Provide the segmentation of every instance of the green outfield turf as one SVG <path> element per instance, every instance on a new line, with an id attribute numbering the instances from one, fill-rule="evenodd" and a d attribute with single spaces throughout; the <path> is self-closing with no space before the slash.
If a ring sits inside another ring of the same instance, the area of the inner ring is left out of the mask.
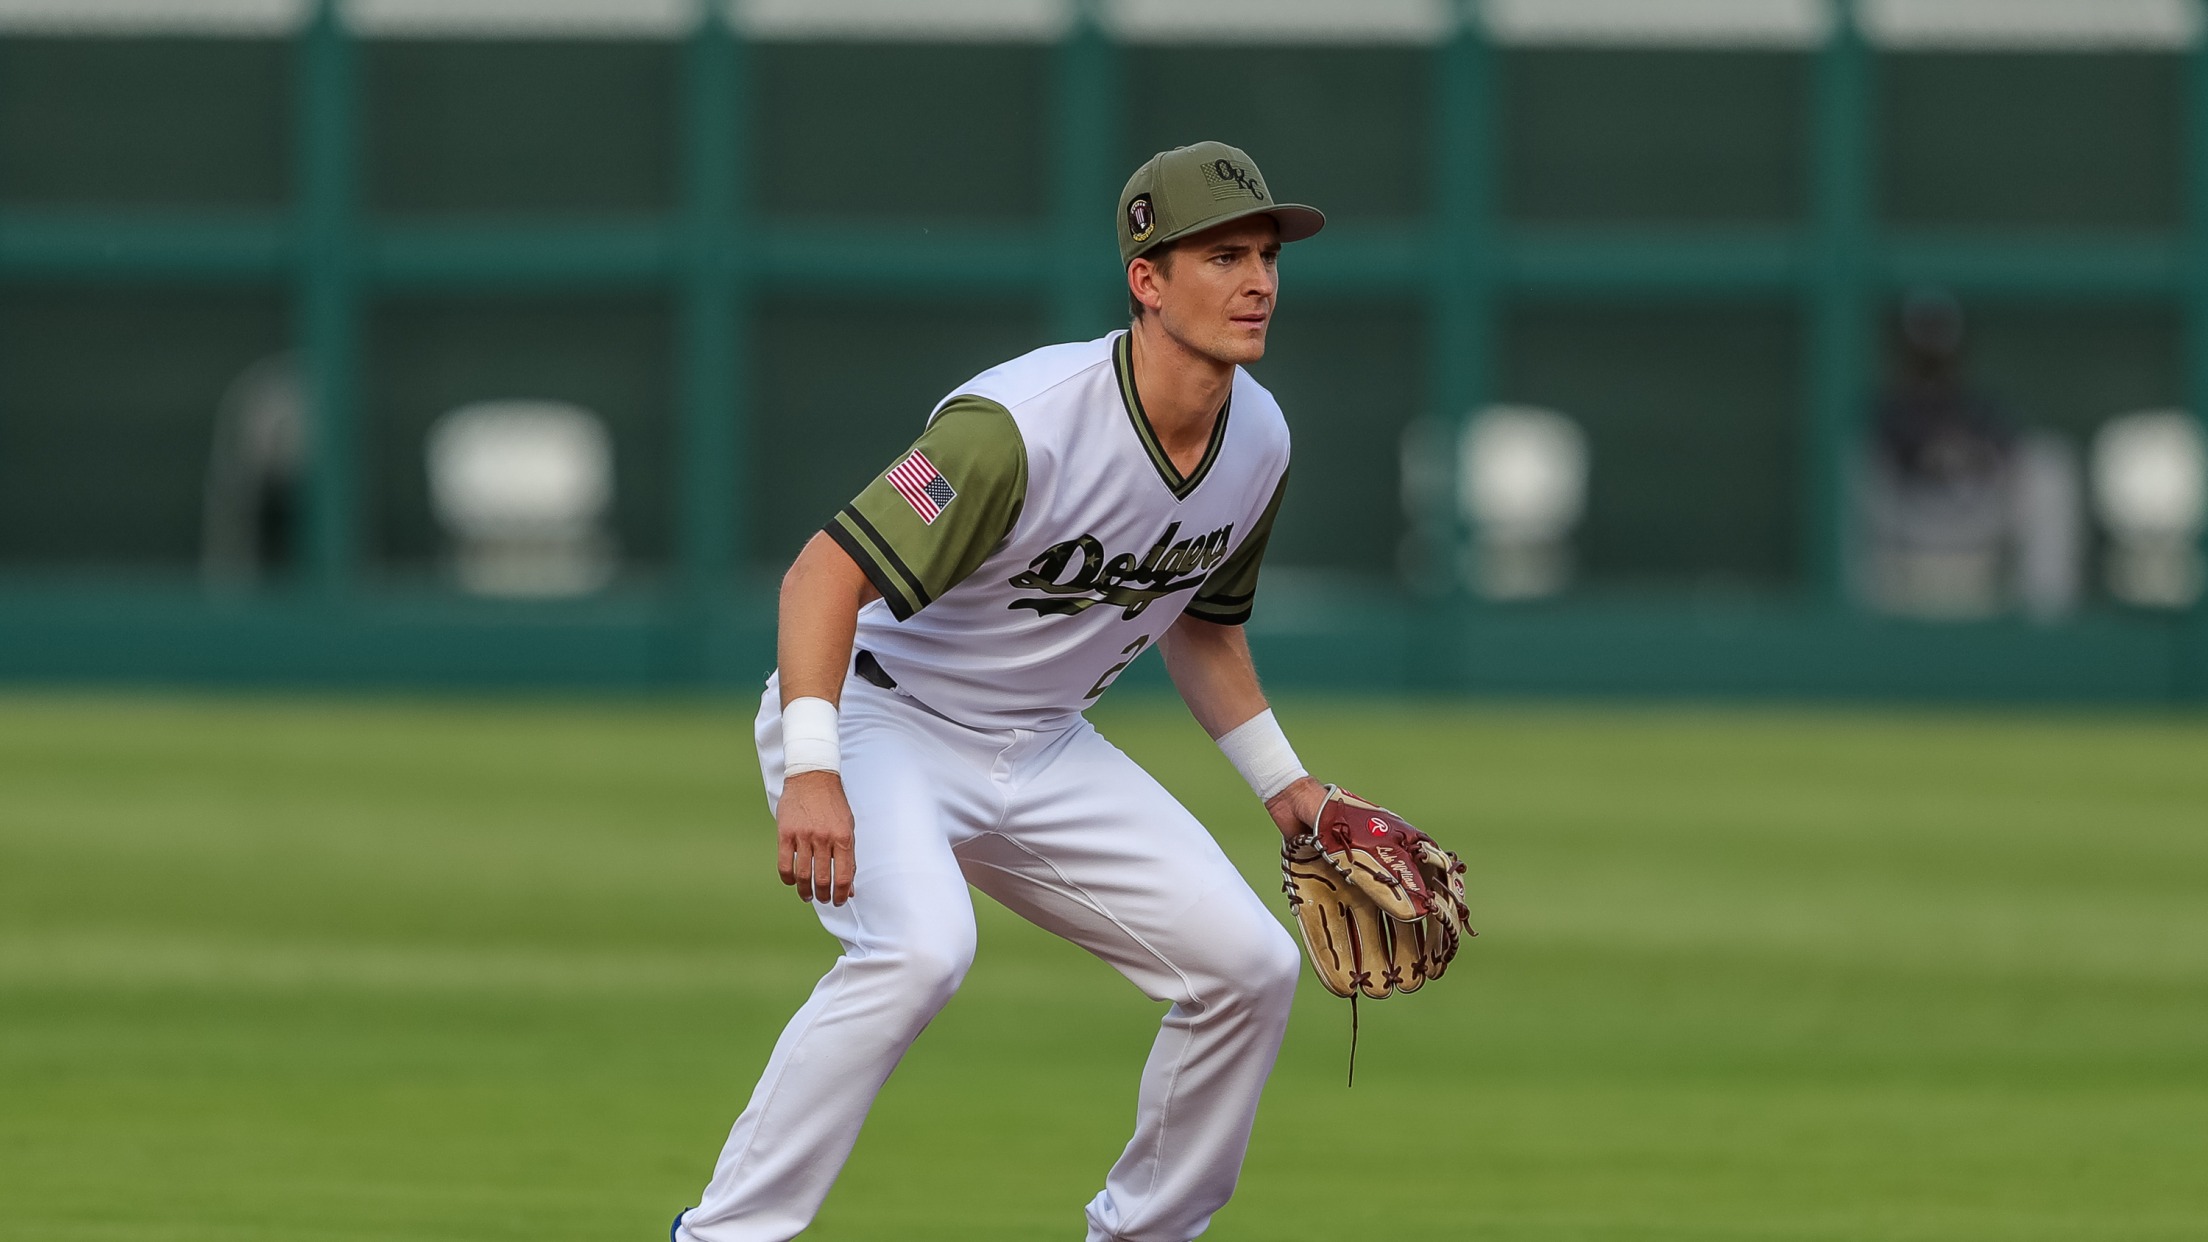
<path id="1" fill-rule="evenodd" d="M 1344 1090 L 1347 1008 L 1307 982 L 1240 1193 L 1208 1237 L 1270 1242 L 1384 1239 L 2200 1239 L 2208 1231 L 2208 723 L 2170 719 L 1363 705 L 1291 700 L 1281 712 L 1313 767 L 1393 803 L 1467 856 L 1480 937 L 1451 977 L 1414 997 L 1366 1007 L 1358 1085 Z M 833 951 L 806 909 L 776 883 L 742 707 L 14 697 L 0 700 L 0 1238 L 42 1242 L 366 1239 L 655 1241 L 701 1182 L 775 1035 Z M 1078 1240 L 1081 1212 L 1131 1124 L 1134 1079 L 1159 1011 L 1106 969 L 983 902 L 981 955 L 967 985 L 892 1081 L 815 1233 L 822 1240 Z M 1271 830 L 1223 760 L 1172 705 L 1139 699 L 1100 713 L 1102 725 L 1209 821 L 1274 900 Z"/>

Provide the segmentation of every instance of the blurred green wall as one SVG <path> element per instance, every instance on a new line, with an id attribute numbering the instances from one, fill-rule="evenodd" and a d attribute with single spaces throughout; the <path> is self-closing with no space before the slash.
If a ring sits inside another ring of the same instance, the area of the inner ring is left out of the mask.
<path id="1" fill-rule="evenodd" d="M 1213 136 L 1245 146 L 1284 195 L 1324 205 L 1334 229 L 1290 254 L 1272 354 L 1256 371 L 1288 408 L 1304 463 L 1273 561 L 1426 613 L 1398 588 L 1397 557 L 1413 523 L 1396 497 L 1397 441 L 1414 418 L 1462 416 L 1465 396 L 1554 406 L 1583 422 L 1594 449 L 1591 507 L 1579 534 L 1583 601 L 1739 598 L 1834 607 L 1817 474 L 1845 443 L 1816 394 L 1875 385 L 1886 297 L 1920 278 L 1951 276 L 1973 321 L 1972 372 L 2033 425 L 2079 437 L 2126 409 L 2187 403 L 2188 270 L 2173 256 L 2187 224 L 2187 55 L 1910 53 L 1869 55 L 1860 109 L 1868 231 L 1919 239 L 1859 286 L 1849 326 L 1818 310 L 1825 52 L 1485 48 L 1467 63 L 1427 48 L 1267 48 L 908 44 L 349 40 L 322 25 L 298 39 L 0 37 L 0 600 L 89 575 L 111 583 L 187 579 L 198 554 L 198 514 L 215 408 L 226 385 L 253 362 L 333 331 L 345 341 L 341 462 L 358 496 L 316 530 L 336 533 L 339 593 L 440 589 L 421 438 L 437 414 L 473 399 L 538 396 L 579 402 L 605 417 L 617 444 L 617 534 L 635 592 L 717 576 L 744 609 L 809 532 L 914 432 L 936 398 L 977 369 L 1065 334 L 1111 328 L 1120 306 L 1105 234 L 1122 174 L 1156 148 Z M 695 276 L 699 151 L 714 147 L 737 276 Z M 314 228 L 350 239 L 336 328 L 307 309 Z M 1436 317 L 1432 271 L 1469 260 L 1484 284 L 1471 341 Z M 2030 244 L 2093 249 L 2074 271 L 1969 267 L 1970 243 Z M 1448 168 L 1470 111 L 1489 177 L 1467 197 Z M 1491 229 L 1483 259 L 1444 254 L 1449 220 Z M 717 460 L 700 467 L 695 429 L 724 414 L 739 420 Z M 723 565 L 689 552 L 718 513 L 735 545 Z M 348 136 L 341 175 L 311 166 L 319 135 Z M 1838 379 L 1812 366 L 1834 338 L 1857 346 Z M 699 56 L 721 57 L 720 95 L 700 85 Z M 2167 644 L 2172 618 L 2149 618 L 2140 643 Z M 727 489 L 726 500 L 684 499 L 703 480 Z"/>

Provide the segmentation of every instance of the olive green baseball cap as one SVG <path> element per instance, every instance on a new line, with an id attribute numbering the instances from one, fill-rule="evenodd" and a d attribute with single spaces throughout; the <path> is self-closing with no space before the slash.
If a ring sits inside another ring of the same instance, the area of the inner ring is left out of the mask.
<path id="1" fill-rule="evenodd" d="M 1206 141 L 1161 152 L 1138 168 L 1121 192 L 1119 207 L 1119 245 L 1123 266 L 1156 247 L 1224 223 L 1259 214 L 1271 215 L 1278 223 L 1282 243 L 1313 237 L 1325 224 L 1325 215 L 1313 207 L 1275 202 L 1254 161 L 1242 150 L 1223 143 Z"/>

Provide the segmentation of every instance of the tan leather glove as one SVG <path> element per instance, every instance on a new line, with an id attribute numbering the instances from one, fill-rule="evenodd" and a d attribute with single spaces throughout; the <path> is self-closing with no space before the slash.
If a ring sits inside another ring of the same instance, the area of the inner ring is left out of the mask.
<path id="1" fill-rule="evenodd" d="M 1309 956 L 1323 985 L 1337 997 L 1361 994 L 1374 1000 L 1412 991 L 1444 973 L 1465 939 L 1477 934 L 1468 925 L 1463 862 L 1393 812 L 1331 785 L 1311 833 L 1283 844 L 1284 889 L 1298 921 Z"/>

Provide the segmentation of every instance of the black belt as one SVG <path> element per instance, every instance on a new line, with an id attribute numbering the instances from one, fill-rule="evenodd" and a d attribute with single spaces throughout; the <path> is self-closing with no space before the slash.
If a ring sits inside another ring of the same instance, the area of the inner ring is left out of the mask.
<path id="1" fill-rule="evenodd" d="M 896 681 L 882 667 L 874 655 L 868 651 L 861 649 L 856 652 L 854 670 L 860 678 L 881 689 L 894 691 L 898 688 Z"/>
<path id="2" fill-rule="evenodd" d="M 902 689 L 871 652 L 861 649 L 855 653 L 853 671 L 862 679 L 879 688 L 893 692 L 901 699 L 920 710 L 955 724 L 958 722 L 938 711 Z"/>

